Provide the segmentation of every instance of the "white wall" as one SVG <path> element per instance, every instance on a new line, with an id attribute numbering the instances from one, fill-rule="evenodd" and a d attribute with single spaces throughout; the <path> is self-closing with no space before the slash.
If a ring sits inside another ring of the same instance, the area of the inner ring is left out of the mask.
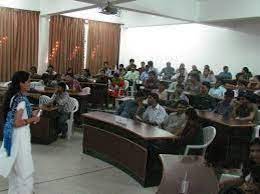
<path id="1" fill-rule="evenodd" d="M 239 72 L 242 67 L 246 65 L 251 69 L 254 74 L 260 74 L 260 36 L 248 33 L 236 31 L 228 29 L 197 24 L 184 24 L 182 25 L 162 26 L 154 27 L 132 28 L 125 29 L 122 36 L 121 41 L 120 63 L 128 64 L 128 60 L 132 58 L 136 59 L 136 64 L 139 65 L 142 60 L 153 60 L 156 66 L 160 69 L 164 67 L 167 61 L 171 61 L 175 68 L 179 65 L 179 63 L 184 62 L 189 70 L 192 65 L 196 65 L 202 70 L 204 65 L 209 64 L 215 72 L 221 71 L 223 65 L 228 65 L 233 73 Z M 260 31 L 260 26 L 254 31 Z M 253 24 L 250 28 L 254 28 Z"/>
<path id="2" fill-rule="evenodd" d="M 20 9 L 30 10 L 39 11 L 40 9 L 40 2 L 37 0 L 0 0 L 0 6 L 13 8 Z"/>

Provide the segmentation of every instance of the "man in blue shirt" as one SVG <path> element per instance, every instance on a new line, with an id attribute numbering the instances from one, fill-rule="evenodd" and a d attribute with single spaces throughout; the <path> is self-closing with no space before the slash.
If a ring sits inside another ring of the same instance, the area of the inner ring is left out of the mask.
<path id="1" fill-rule="evenodd" d="M 127 118 L 134 119 L 136 115 L 141 116 L 145 110 L 144 105 L 143 107 L 144 94 L 141 92 L 137 92 L 135 96 L 135 99 L 131 100 L 128 100 L 122 103 L 118 109 L 116 113 L 118 115 L 122 117 Z"/>
<path id="2" fill-rule="evenodd" d="M 218 79 L 227 80 L 231 80 L 232 79 L 232 75 L 229 71 L 229 70 L 228 66 L 224 66 L 223 68 L 223 72 L 222 72 L 218 75 Z"/>

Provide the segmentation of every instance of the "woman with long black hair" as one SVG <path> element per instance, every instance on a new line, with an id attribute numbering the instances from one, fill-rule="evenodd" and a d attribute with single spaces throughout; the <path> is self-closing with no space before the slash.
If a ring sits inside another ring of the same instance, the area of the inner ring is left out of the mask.
<path id="1" fill-rule="evenodd" d="M 34 170 L 32 157 L 31 152 L 31 143 L 30 124 L 35 124 L 41 119 L 37 116 L 37 112 L 33 113 L 31 107 L 30 103 L 25 95 L 30 87 L 30 74 L 24 71 L 19 71 L 13 74 L 11 83 L 6 94 L 3 109 L 4 118 L 5 118 L 3 143 L 0 149 L 0 174 L 4 177 L 8 177 L 9 181 L 9 189 L 8 194 L 33 194 L 33 174 Z"/>

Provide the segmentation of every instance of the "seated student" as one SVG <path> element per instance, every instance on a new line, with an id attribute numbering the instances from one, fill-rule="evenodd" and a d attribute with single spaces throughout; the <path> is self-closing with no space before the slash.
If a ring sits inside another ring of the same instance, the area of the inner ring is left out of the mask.
<path id="1" fill-rule="evenodd" d="M 134 65 L 132 65 L 131 70 L 127 72 L 125 76 L 124 75 L 124 79 L 125 79 L 131 82 L 132 83 L 137 81 L 138 79 L 139 81 L 139 71 L 136 70 L 136 66 Z"/>
<path id="2" fill-rule="evenodd" d="M 250 80 L 247 86 L 247 88 L 255 90 L 259 90 L 260 88 L 260 75 L 255 75 L 252 80 Z"/>
<path id="3" fill-rule="evenodd" d="M 202 83 L 203 82 L 209 82 L 210 84 L 214 84 L 216 81 L 215 75 L 214 75 L 212 71 L 211 71 L 207 68 L 205 68 L 202 74 L 200 79 Z"/>
<path id="4" fill-rule="evenodd" d="M 224 66 L 223 68 L 223 72 L 219 73 L 218 77 L 217 75 L 218 79 L 227 80 L 231 80 L 232 79 L 232 75 L 229 71 L 229 70 L 228 66 Z"/>
<path id="5" fill-rule="evenodd" d="M 41 80 L 37 83 L 39 83 L 39 86 L 47 87 L 51 87 L 51 82 L 50 78 L 48 74 L 44 73 L 45 74 L 42 74 Z"/>
<path id="6" fill-rule="evenodd" d="M 73 69 L 74 68 L 71 67 L 67 68 L 65 75 L 71 75 L 69 76 L 74 77 Z"/>
<path id="7" fill-rule="evenodd" d="M 50 104 L 53 104 L 58 106 L 58 113 L 59 111 L 57 122 L 58 130 L 58 134 L 62 133 L 62 138 L 66 138 L 67 132 L 67 126 L 66 122 L 69 118 L 70 114 L 69 109 L 70 97 L 68 93 L 66 91 L 66 84 L 63 82 L 59 82 L 58 85 L 57 91 L 55 92 L 51 98 L 51 100 Z"/>
<path id="8" fill-rule="evenodd" d="M 153 71 L 151 71 L 147 74 L 149 75 L 148 79 L 144 82 L 144 85 L 145 89 L 150 91 L 154 89 L 158 89 L 159 88 L 159 84 L 160 82 L 157 77 L 155 72 Z"/>
<path id="9" fill-rule="evenodd" d="M 200 75 L 198 74 L 189 74 L 188 79 L 185 85 L 185 91 L 186 91 L 190 92 L 194 94 L 198 94 L 200 91 L 200 84 L 201 86 L 200 79 Z"/>
<path id="10" fill-rule="evenodd" d="M 35 79 L 40 79 L 41 77 L 38 73 L 37 75 L 37 70 L 36 66 L 31 66 L 30 69 L 30 73 L 29 71 L 30 75 L 30 78 Z"/>
<path id="11" fill-rule="evenodd" d="M 164 108 L 160 105 L 159 104 L 159 98 L 158 94 L 154 93 L 150 93 L 152 94 L 148 95 L 148 105 L 149 105 L 145 111 L 142 117 L 142 121 L 143 121 L 149 124 L 157 126 L 160 126 L 167 116 L 168 116 Z"/>
<path id="12" fill-rule="evenodd" d="M 149 78 L 149 67 L 150 66 L 146 65 L 143 72 L 142 72 L 140 76 L 140 80 L 144 82 Z"/>
<path id="13" fill-rule="evenodd" d="M 79 81 L 86 82 L 88 81 L 88 77 L 89 79 L 91 75 L 88 69 L 82 69 L 80 73 L 81 74 L 77 74 L 73 77 Z"/>
<path id="14" fill-rule="evenodd" d="M 116 114 L 122 117 L 126 118 L 135 119 L 136 116 L 141 117 L 143 114 L 145 110 L 144 106 L 143 105 L 144 94 L 141 92 L 137 92 L 135 95 L 135 99 L 133 100 L 131 99 L 126 101 L 121 104 L 116 112 Z"/>
<path id="15" fill-rule="evenodd" d="M 215 99 L 208 94 L 208 92 L 210 88 L 210 83 L 206 82 L 202 82 L 200 89 L 200 94 L 194 96 L 192 100 L 191 105 L 195 108 L 201 110 L 213 110 L 215 108 L 216 104 L 216 99 Z"/>
<path id="16" fill-rule="evenodd" d="M 57 87 L 58 86 L 58 82 L 59 84 L 62 80 L 62 75 L 61 74 L 57 74 L 54 76 L 54 80 L 52 80 L 50 85 L 52 86 L 50 87 Z"/>
<path id="17" fill-rule="evenodd" d="M 250 153 L 248 161 L 244 162 L 242 172 L 242 177 L 229 180 L 228 180 L 221 182 L 220 185 L 221 190 L 220 190 L 219 194 L 259 194 L 260 192 L 260 140 L 259 138 L 255 138 L 250 144 Z"/>
<path id="18" fill-rule="evenodd" d="M 158 90 L 155 90 L 155 94 L 156 92 L 159 96 L 159 99 L 163 101 L 166 101 L 168 98 L 168 93 L 166 89 L 166 83 L 162 81 L 161 81 L 159 85 L 159 86 Z"/>
<path id="19" fill-rule="evenodd" d="M 140 75 L 145 71 L 145 66 L 146 66 L 144 61 L 143 61 L 139 64 L 141 65 L 140 68 L 136 69 L 139 71 Z"/>
<path id="20" fill-rule="evenodd" d="M 161 73 L 160 71 L 160 76 L 163 76 L 163 78 L 161 79 L 166 80 L 171 80 L 172 76 L 175 74 L 175 70 L 172 66 L 171 68 L 171 64 L 172 63 L 168 62 L 166 63 L 166 67 L 162 69 Z"/>
<path id="21" fill-rule="evenodd" d="M 117 71 L 119 73 L 120 77 L 124 77 L 127 72 L 125 68 L 124 69 L 124 64 L 120 64 Z"/>
<path id="22" fill-rule="evenodd" d="M 238 96 L 238 100 L 234 102 L 233 116 L 238 120 L 249 121 L 254 122 L 256 118 L 257 109 L 256 105 L 250 102 L 250 100 L 251 96 L 245 92 L 239 92 Z"/>
<path id="23" fill-rule="evenodd" d="M 184 75 L 186 78 L 188 74 L 186 67 L 185 69 L 185 64 L 183 63 L 181 63 L 179 67 L 176 71 L 176 74 L 180 73 Z M 181 73 L 182 72 L 184 73 Z"/>
<path id="24" fill-rule="evenodd" d="M 171 113 L 164 121 L 162 124 L 162 128 L 171 133 L 175 135 L 180 135 L 186 124 L 187 120 L 187 118 L 185 112 L 188 106 L 188 104 L 187 102 L 183 100 L 180 100 L 175 104 L 176 112 Z"/>
<path id="25" fill-rule="evenodd" d="M 186 125 L 179 135 L 177 135 L 170 141 L 163 141 L 165 142 L 160 141 L 152 143 L 152 148 L 151 148 L 155 153 L 160 154 L 166 153 L 169 154 L 179 154 L 183 155 L 186 147 L 186 145 L 202 145 L 203 143 L 203 132 L 200 125 L 199 118 L 196 112 L 193 108 L 188 108 L 185 112 L 187 119 Z"/>
<path id="26" fill-rule="evenodd" d="M 172 77 L 172 81 L 176 81 L 178 77 L 183 76 L 185 81 L 187 80 L 188 75 L 186 70 L 184 66 L 182 65 L 180 65 L 180 67 L 176 72 L 176 74 Z"/>
<path id="27" fill-rule="evenodd" d="M 249 79 L 253 77 L 251 72 L 249 71 L 248 67 L 243 67 L 242 71 L 236 75 L 236 79 L 238 80 L 240 76 L 240 79 L 247 81 L 249 81 Z"/>
<path id="28" fill-rule="evenodd" d="M 157 78 L 158 75 L 158 69 L 154 67 L 154 65 L 153 61 L 148 61 L 147 65 L 149 66 L 149 72 L 153 71 L 156 75 Z"/>
<path id="29" fill-rule="evenodd" d="M 109 89 L 109 95 L 113 97 L 123 96 L 124 94 L 124 88 L 125 84 L 124 79 L 119 76 L 119 73 L 114 73 L 114 77 L 112 78 L 111 83 Z"/>
<path id="30" fill-rule="evenodd" d="M 80 83 L 75 79 L 69 75 L 65 75 L 65 79 L 67 82 L 67 84 L 70 90 L 72 90 L 76 92 L 81 92 L 82 90 Z"/>
<path id="31" fill-rule="evenodd" d="M 108 78 L 105 74 L 105 70 L 101 69 L 98 74 L 93 77 L 96 77 L 96 83 L 99 83 L 108 84 Z"/>
<path id="32" fill-rule="evenodd" d="M 233 111 L 233 107 L 234 91 L 232 90 L 227 90 L 224 95 L 224 100 L 218 103 L 214 111 L 215 113 L 220 114 L 227 117 L 231 116 Z"/>
<path id="33" fill-rule="evenodd" d="M 112 77 L 113 75 L 112 74 L 112 70 L 109 66 L 108 60 L 107 62 L 106 60 L 103 64 L 103 68 L 100 70 L 104 70 L 106 76 L 108 77 Z"/>
<path id="34" fill-rule="evenodd" d="M 188 103 L 189 103 L 189 99 L 184 93 L 184 86 L 181 84 L 177 84 L 175 92 L 170 95 L 170 99 L 169 97 L 171 104 L 172 102 L 174 103 L 180 100 L 183 100 L 187 102 Z"/>
<path id="35" fill-rule="evenodd" d="M 223 81 L 220 79 L 218 79 L 216 83 L 215 82 L 214 87 L 212 87 L 209 91 L 209 95 L 215 98 L 220 99 L 224 99 L 224 95 L 226 91 L 226 90 L 223 86 Z"/>
<path id="36" fill-rule="evenodd" d="M 181 75 L 175 80 L 177 81 L 174 81 L 170 84 L 169 85 L 168 90 L 172 90 L 175 91 L 176 90 L 176 86 L 179 84 L 184 86 L 185 84 L 185 77 Z"/>
<path id="37" fill-rule="evenodd" d="M 192 65 L 192 70 L 188 73 L 191 74 L 196 74 L 200 75 L 201 73 L 197 68 L 197 66 L 196 65 Z"/>
<path id="38" fill-rule="evenodd" d="M 46 72 L 50 77 L 51 75 L 51 77 L 56 75 L 57 74 L 54 70 L 54 69 L 53 65 L 49 65 Z"/>

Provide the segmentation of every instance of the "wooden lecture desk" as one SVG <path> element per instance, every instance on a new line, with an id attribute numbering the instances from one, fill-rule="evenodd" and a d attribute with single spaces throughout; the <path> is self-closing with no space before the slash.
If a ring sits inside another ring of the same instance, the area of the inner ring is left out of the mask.
<path id="1" fill-rule="evenodd" d="M 158 185 L 160 182 L 162 174 L 162 167 L 158 155 L 154 154 L 149 148 L 151 142 L 158 140 L 162 141 L 172 139 L 173 135 L 166 131 L 150 125 L 129 119 L 127 119 L 111 114 L 100 112 L 92 112 L 81 115 L 85 123 L 84 127 L 83 150 L 84 153 L 89 154 L 109 162 L 123 170 L 129 174 L 145 187 Z"/>

